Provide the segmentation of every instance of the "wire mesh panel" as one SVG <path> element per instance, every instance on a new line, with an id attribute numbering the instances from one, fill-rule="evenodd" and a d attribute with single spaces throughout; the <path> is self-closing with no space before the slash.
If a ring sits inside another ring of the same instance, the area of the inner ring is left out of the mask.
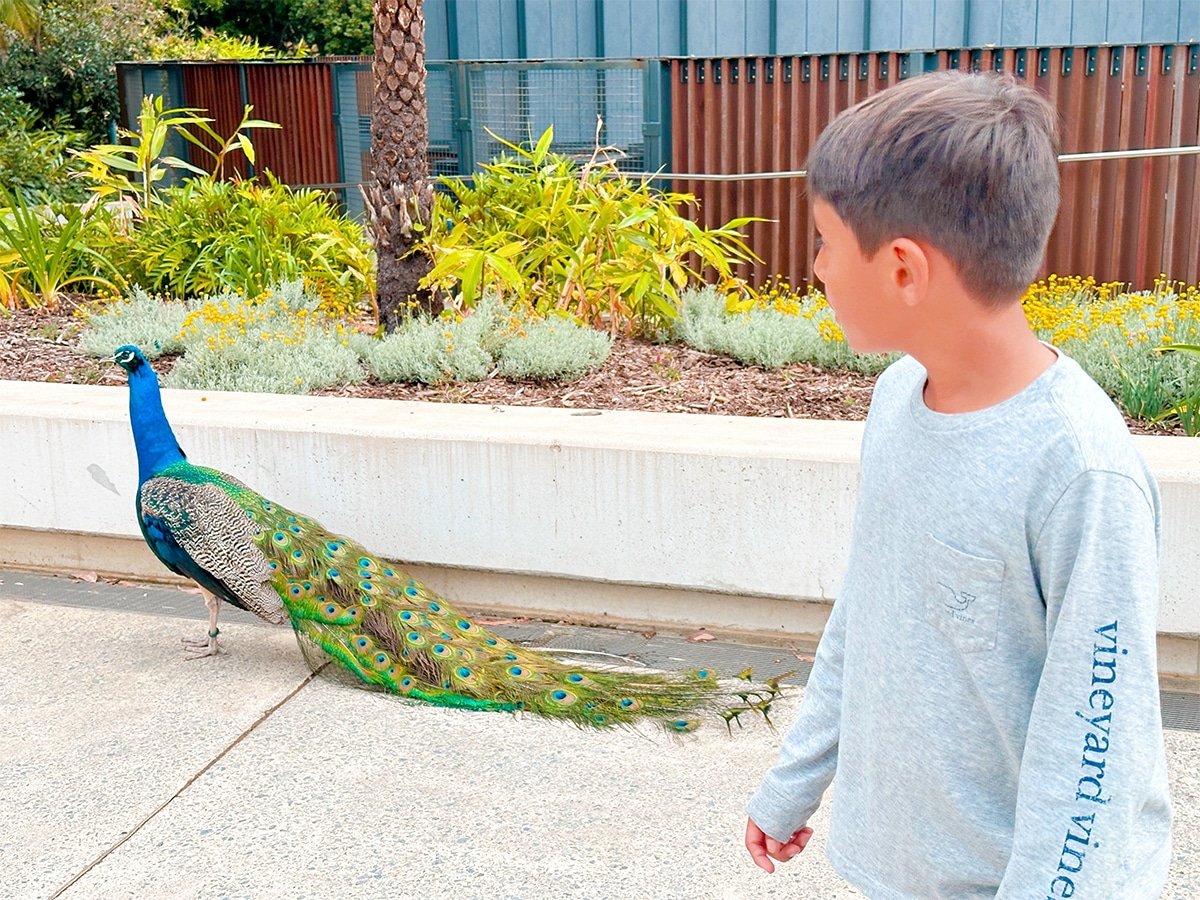
<path id="1" fill-rule="evenodd" d="M 454 94 L 453 72 L 447 67 L 429 66 L 427 70 L 426 89 L 429 135 L 428 165 L 431 176 L 454 175 L 461 173 L 458 144 L 455 135 L 456 105 Z"/>
<path id="2" fill-rule="evenodd" d="M 507 63 L 465 63 L 469 89 L 471 155 L 477 162 L 492 159 L 505 149 L 488 131 L 512 143 L 534 143 L 549 125 L 554 127 L 554 150 L 586 160 L 596 147 L 598 124 L 600 146 L 615 146 L 625 155 L 617 160 L 618 168 L 641 172 L 645 164 L 643 129 L 644 66 L 640 61 L 596 61 L 581 62 Z"/>

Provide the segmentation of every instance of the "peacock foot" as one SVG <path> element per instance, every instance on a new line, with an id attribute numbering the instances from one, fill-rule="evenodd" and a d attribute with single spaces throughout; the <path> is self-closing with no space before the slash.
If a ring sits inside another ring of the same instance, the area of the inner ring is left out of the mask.
<path id="1" fill-rule="evenodd" d="M 185 645 L 184 651 L 185 659 L 192 660 L 218 655 L 221 651 L 217 638 L 219 631 L 213 628 L 203 639 L 182 638 L 181 642 Z"/>

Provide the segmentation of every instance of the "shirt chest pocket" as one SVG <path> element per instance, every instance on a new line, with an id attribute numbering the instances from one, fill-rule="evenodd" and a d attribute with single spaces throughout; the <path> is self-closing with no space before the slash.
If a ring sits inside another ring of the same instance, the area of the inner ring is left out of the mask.
<path id="1" fill-rule="evenodd" d="M 964 652 L 991 651 L 996 645 L 1001 590 L 1006 564 L 1000 559 L 977 556 L 958 550 L 926 532 L 923 576 L 924 614 L 927 620 Z"/>

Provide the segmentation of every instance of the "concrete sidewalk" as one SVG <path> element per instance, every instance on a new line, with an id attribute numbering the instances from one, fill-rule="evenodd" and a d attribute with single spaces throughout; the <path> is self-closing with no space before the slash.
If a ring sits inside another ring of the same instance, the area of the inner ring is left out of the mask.
<path id="1" fill-rule="evenodd" d="M 780 736 L 758 720 L 729 736 L 718 724 L 679 742 L 655 731 L 590 733 L 532 718 L 446 710 L 355 689 L 322 679 L 312 680 L 288 628 L 272 628 L 223 613 L 224 656 L 185 663 L 178 639 L 203 633 L 201 598 L 170 588 L 74 584 L 67 580 L 0 571 L 0 723 L 0 897 L 22 898 L 306 897 L 601 898 L 844 898 L 861 896 L 838 878 L 824 858 L 825 808 L 812 821 L 817 834 L 807 852 L 770 877 L 754 868 L 742 848 L 743 802 L 776 755 Z M 1167 731 L 1176 819 L 1175 861 L 1166 898 L 1191 898 L 1200 894 L 1200 732 Z M 763 674 L 799 663 L 786 650 L 705 644 L 591 628 L 598 647 L 629 654 L 641 643 L 667 661 L 687 653 L 706 655 L 726 671 L 739 658 Z M 777 706 L 781 730 L 794 718 L 800 691 Z"/>

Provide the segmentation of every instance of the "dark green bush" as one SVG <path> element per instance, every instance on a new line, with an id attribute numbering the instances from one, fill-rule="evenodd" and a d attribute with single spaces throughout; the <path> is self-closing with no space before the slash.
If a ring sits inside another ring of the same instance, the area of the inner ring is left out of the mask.
<path id="1" fill-rule="evenodd" d="M 42 128 L 37 126 L 38 114 L 21 99 L 16 88 L 0 88 L 0 121 L 6 124 L 0 130 L 0 184 L 23 197 L 26 202 L 33 204 L 68 201 L 81 203 L 87 193 L 83 185 L 71 176 L 84 168 L 70 155 L 69 150 L 84 147 L 84 135 L 60 122 L 57 128 Z"/>
<path id="2" fill-rule="evenodd" d="M 263 44 L 284 48 L 301 43 L 317 46 L 322 54 L 368 55 L 373 52 L 373 19 L 372 0 L 275 0 L 271 3 L 260 0 L 181 0 L 181 4 L 197 27 L 214 29 L 234 36 L 247 36 Z"/>
<path id="3" fill-rule="evenodd" d="M 105 138 L 119 108 L 114 63 L 122 60 L 144 58 L 153 40 L 171 29 L 171 20 L 163 4 L 137 0 L 41 0 L 41 23 L 36 43 L 15 38 L 6 56 L 0 60 L 0 86 L 16 87 L 37 112 L 41 125 L 47 126 L 63 115 L 69 127 L 84 131 L 90 143 Z"/>

